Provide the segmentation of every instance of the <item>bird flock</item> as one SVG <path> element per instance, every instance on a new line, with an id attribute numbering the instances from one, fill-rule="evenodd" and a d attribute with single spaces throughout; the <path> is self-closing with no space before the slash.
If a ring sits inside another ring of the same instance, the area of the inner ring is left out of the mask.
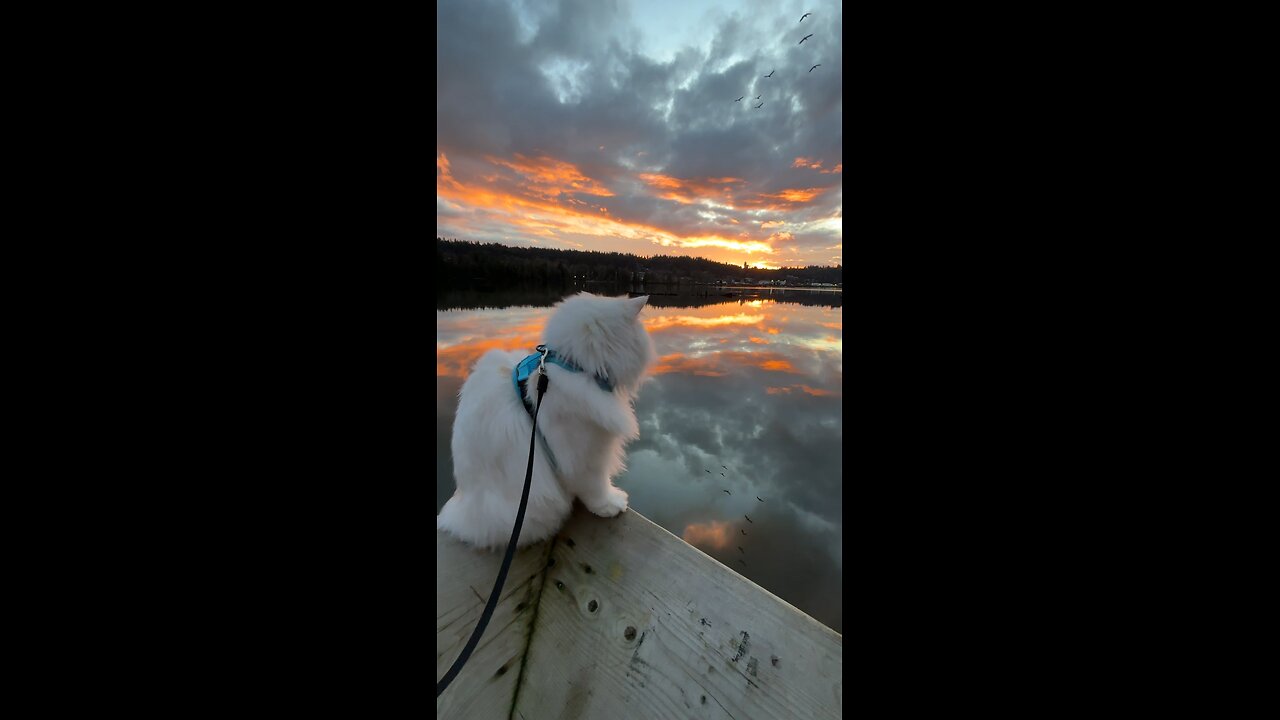
<path id="1" fill-rule="evenodd" d="M 814 33 L 809 33 L 801 38 L 798 45 L 802 45 L 805 41 L 814 36 Z M 754 105 L 753 108 L 758 109 L 763 106 L 762 95 L 756 96 L 755 100 L 761 100 L 760 105 Z M 819 63 L 809 67 L 808 73 L 811 73 L 822 65 Z M 800 24 L 813 13 L 806 12 L 799 20 Z M 777 68 L 771 70 L 768 74 L 763 76 L 763 78 L 772 78 Z M 746 561 L 742 558 L 737 558 L 737 561 L 745 566 L 747 565 Z M 744 514 L 744 517 L 749 524 L 754 524 L 750 517 Z M 743 536 L 747 536 L 748 534 L 745 528 L 740 528 L 740 531 Z M 736 548 L 745 556 L 745 550 L 741 545 Z M 727 489 L 721 489 L 725 494 L 732 495 L 731 491 Z M 745 95 L 736 99 L 734 102 L 741 102 L 745 97 Z M 762 503 L 765 501 L 757 495 L 756 500 Z M 708 469 L 703 469 L 709 474 L 712 472 Z M 727 466 L 720 466 L 728 471 Z M 724 478 L 725 473 L 719 473 Z"/>
<path id="2" fill-rule="evenodd" d="M 754 522 L 749 516 L 744 514 L 747 523 L 754 524 Z M 730 490 L 722 488 L 722 492 L 728 495 L 733 495 Z M 740 528 L 740 531 L 743 536 L 747 536 L 748 534 L 745 528 Z M 745 550 L 741 545 L 736 547 L 745 555 Z M 736 559 L 745 566 L 747 564 L 743 558 Z M 762 498 L 757 495 L 756 500 L 762 503 L 765 502 Z M 709 474 L 713 471 L 704 468 L 704 472 Z M 722 469 L 729 470 L 726 465 L 721 465 Z M 726 473 L 720 473 L 723 478 Z"/>
<path id="3" fill-rule="evenodd" d="M 755 96 L 755 100 L 760 100 L 760 105 L 750 105 L 757 110 L 764 107 L 764 103 L 763 99 L 764 95 L 762 91 L 762 94 Z M 804 45 L 804 41 L 815 35 L 811 31 L 810 34 L 800 38 L 800 42 L 796 45 Z M 756 520 L 751 520 L 751 516 L 745 514 L 741 516 L 748 521 L 748 524 L 754 525 Z M 773 73 L 777 73 L 777 68 L 772 68 L 765 78 L 773 78 Z M 822 63 L 818 63 L 808 70 L 811 74 L 816 69 L 822 67 Z M 803 23 L 805 18 L 807 18 L 814 13 L 806 13 L 800 16 L 800 22 Z M 737 546 L 737 550 L 745 556 L 747 551 L 741 546 Z M 726 495 L 734 495 L 726 488 L 721 488 L 721 491 Z M 746 528 L 738 528 L 744 538 L 748 532 L 746 532 Z M 764 498 L 759 496 L 755 496 L 755 501 L 764 502 Z M 732 102 L 740 102 L 746 99 L 746 95 L 745 95 Z M 738 561 L 745 566 L 747 561 L 739 557 Z M 711 469 L 703 468 L 704 473 L 712 474 Z M 724 470 L 728 470 L 728 466 L 724 465 L 720 465 Z M 722 478 L 727 476 L 721 473 Z"/>
<path id="4" fill-rule="evenodd" d="M 798 45 L 802 45 L 805 41 L 814 36 L 814 33 L 809 33 L 800 39 Z M 755 109 L 759 109 L 764 105 L 764 101 L 761 100 L 762 94 L 754 99 L 760 100 L 760 104 L 751 106 Z M 807 12 L 801 16 L 799 22 L 803 23 L 806 17 L 810 17 L 813 13 Z M 818 63 L 809 68 L 808 73 L 812 73 L 816 69 L 822 65 Z M 771 69 L 770 73 L 762 77 L 764 78 L 772 78 L 777 69 Z M 741 102 L 746 96 L 741 96 L 733 102 Z"/>

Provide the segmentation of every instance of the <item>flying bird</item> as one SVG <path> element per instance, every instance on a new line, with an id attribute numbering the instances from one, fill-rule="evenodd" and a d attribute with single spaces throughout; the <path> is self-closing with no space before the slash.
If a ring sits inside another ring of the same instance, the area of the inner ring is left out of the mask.
<path id="1" fill-rule="evenodd" d="M 726 489 L 722 491 L 726 493 L 726 494 L 730 494 L 731 496 L 731 492 Z"/>
<path id="2" fill-rule="evenodd" d="M 812 37 L 813 34 L 808 34 L 810 35 L 806 35 L 798 44 L 801 44 L 810 37 Z"/>
<path id="3" fill-rule="evenodd" d="M 726 469 L 727 471 L 727 466 L 723 466 L 722 464 L 722 468 Z"/>
<path id="4" fill-rule="evenodd" d="M 761 502 L 763 502 L 763 500 L 757 496 L 757 500 Z"/>
<path id="5" fill-rule="evenodd" d="M 725 473 L 720 473 L 723 478 L 725 475 Z"/>
<path id="6" fill-rule="evenodd" d="M 741 533 L 744 535 L 746 535 L 745 529 L 741 529 Z"/>
<path id="7" fill-rule="evenodd" d="M 755 109 L 759 109 L 765 103 L 761 102 L 761 104 L 753 107 L 755 107 Z"/>
<path id="8" fill-rule="evenodd" d="M 807 17 L 811 15 L 811 13 L 806 13 L 800 18 L 800 22 L 801 22 Z"/>
<path id="9" fill-rule="evenodd" d="M 745 550 L 740 546 L 737 546 L 741 553 L 745 554 Z"/>
<path id="10" fill-rule="evenodd" d="M 763 96 L 757 96 L 755 99 L 759 100 Z"/>
<path id="11" fill-rule="evenodd" d="M 705 472 L 710 473 L 710 470 L 708 469 L 704 469 Z"/>
<path id="12" fill-rule="evenodd" d="M 750 524 L 754 522 L 750 520 L 749 516 L 744 515 L 744 516 Z"/>
<path id="13" fill-rule="evenodd" d="M 819 64 L 817 64 L 810 68 L 809 72 L 811 73 L 813 69 L 815 69 L 821 65 Z"/>
<path id="14" fill-rule="evenodd" d="M 772 76 L 776 70 L 771 70 L 771 73 L 762 77 L 768 78 L 772 77 Z"/>

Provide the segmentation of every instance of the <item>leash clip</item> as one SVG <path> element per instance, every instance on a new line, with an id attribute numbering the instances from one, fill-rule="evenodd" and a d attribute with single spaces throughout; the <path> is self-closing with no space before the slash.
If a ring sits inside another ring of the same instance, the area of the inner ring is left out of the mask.
<path id="1" fill-rule="evenodd" d="M 538 370 L 539 374 L 545 375 L 545 361 L 549 351 L 546 345 L 539 345 L 534 349 L 540 354 Z"/>

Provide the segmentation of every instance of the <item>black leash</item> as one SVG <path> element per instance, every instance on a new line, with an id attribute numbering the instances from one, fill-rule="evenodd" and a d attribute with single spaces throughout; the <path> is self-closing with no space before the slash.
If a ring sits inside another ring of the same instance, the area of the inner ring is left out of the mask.
<path id="1" fill-rule="evenodd" d="M 516 550 L 517 542 L 521 530 L 530 491 L 536 433 L 537 413 L 548 384 L 548 379 L 544 368 L 540 368 L 537 389 L 537 401 L 533 415 L 533 433 L 531 437 L 528 465 L 521 500 L 510 540 L 492 592 L 480 619 L 468 642 L 450 669 L 437 684 L 437 699 L 456 677 L 473 652 L 493 614 Z"/>

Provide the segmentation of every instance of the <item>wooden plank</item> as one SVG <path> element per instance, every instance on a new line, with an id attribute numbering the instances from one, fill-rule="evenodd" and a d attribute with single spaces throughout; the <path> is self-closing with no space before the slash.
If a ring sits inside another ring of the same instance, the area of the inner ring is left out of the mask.
<path id="1" fill-rule="evenodd" d="M 621 718 L 840 718 L 842 711 L 842 637 L 630 509 L 614 519 L 597 518 L 579 507 L 551 546 L 552 565 L 548 570 L 532 635 L 527 666 L 516 698 L 515 720 Z"/>
<path id="2" fill-rule="evenodd" d="M 511 711 L 528 641 L 528 632 L 535 610 L 550 547 L 550 542 L 542 542 L 520 550 L 514 558 L 498 604 L 488 626 L 469 660 L 447 690 L 436 700 L 437 718 L 481 719 L 507 718 Z M 503 553 L 476 550 L 437 530 L 436 537 L 436 676 L 437 683 L 451 666 L 473 632 L 495 582 Z"/>

